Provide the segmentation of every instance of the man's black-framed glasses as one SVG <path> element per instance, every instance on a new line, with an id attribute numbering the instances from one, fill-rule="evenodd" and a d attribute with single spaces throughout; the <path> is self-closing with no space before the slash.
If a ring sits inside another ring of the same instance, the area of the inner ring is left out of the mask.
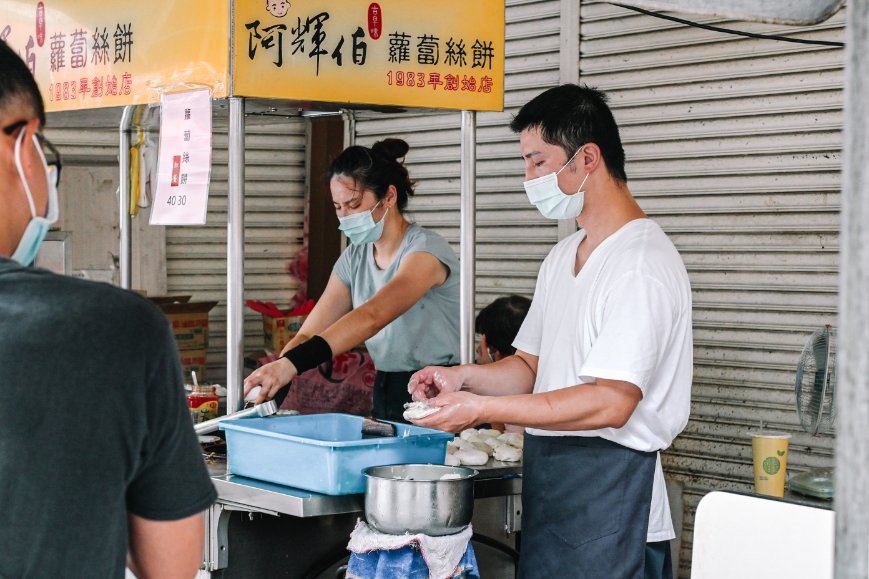
<path id="1" fill-rule="evenodd" d="M 49 168 L 55 168 L 57 183 L 59 185 L 62 166 L 61 155 L 57 149 L 41 132 L 37 132 L 36 135 L 46 159 L 46 163 Z M 26 120 L 20 120 L 5 127 L 1 130 L 7 135 L 12 136 L 18 130 L 26 125 L 30 121 Z"/>

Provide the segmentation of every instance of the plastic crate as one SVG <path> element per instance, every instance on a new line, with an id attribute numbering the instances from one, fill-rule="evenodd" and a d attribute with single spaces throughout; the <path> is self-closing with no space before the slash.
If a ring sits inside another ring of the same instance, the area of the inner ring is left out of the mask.
<path id="1" fill-rule="evenodd" d="M 454 439 L 452 434 L 412 425 L 396 423 L 396 437 L 362 437 L 362 418 L 358 416 L 334 413 L 329 414 L 290 416 L 244 419 L 222 422 L 219 427 L 226 432 L 229 473 L 330 495 L 364 493 L 366 484 L 362 471 L 371 466 L 408 463 L 426 463 L 443 464 L 448 441 Z"/>

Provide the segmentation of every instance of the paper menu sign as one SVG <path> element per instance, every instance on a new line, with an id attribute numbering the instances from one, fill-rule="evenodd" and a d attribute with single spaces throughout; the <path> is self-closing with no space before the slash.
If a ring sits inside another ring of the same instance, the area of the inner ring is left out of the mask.
<path id="1" fill-rule="evenodd" d="M 210 174 L 212 144 L 210 91 L 206 89 L 196 90 L 162 95 L 161 104 L 160 141 L 158 159 L 157 184 L 150 219 L 151 225 L 183 225 L 204 224 L 206 220 Z"/>

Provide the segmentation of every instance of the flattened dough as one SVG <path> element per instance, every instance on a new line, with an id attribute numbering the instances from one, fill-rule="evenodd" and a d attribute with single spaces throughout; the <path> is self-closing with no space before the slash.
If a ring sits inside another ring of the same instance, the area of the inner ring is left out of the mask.
<path id="1" fill-rule="evenodd" d="M 405 410 L 403 414 L 404 419 L 408 421 L 418 420 L 434 413 L 441 409 L 438 407 L 432 407 L 423 402 L 411 402 L 404 405 Z"/>

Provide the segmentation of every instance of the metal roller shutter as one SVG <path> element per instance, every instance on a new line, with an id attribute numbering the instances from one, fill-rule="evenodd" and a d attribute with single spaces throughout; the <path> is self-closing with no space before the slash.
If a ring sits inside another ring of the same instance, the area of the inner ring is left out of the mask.
<path id="1" fill-rule="evenodd" d="M 479 310 L 498 296 L 510 293 L 532 294 L 540 263 L 557 239 L 557 223 L 544 220 L 527 201 L 522 186 L 524 167 L 519 155 L 518 139 L 507 126 L 516 110 L 541 90 L 559 83 L 560 1 L 507 0 L 506 8 L 505 112 L 477 114 L 477 222 L 476 305 Z M 411 146 L 406 162 L 412 178 L 417 180 L 416 194 L 408 206 L 411 218 L 443 235 L 459 251 L 460 138 L 459 112 L 388 115 L 370 113 L 357 113 L 356 142 L 367 146 L 386 137 L 404 138 Z"/>
<path id="2" fill-rule="evenodd" d="M 299 288 L 298 280 L 288 273 L 288 265 L 302 247 L 307 167 L 308 122 L 302 118 L 264 117 L 250 116 L 246 125 L 245 218 L 245 298 L 273 301 L 285 307 Z M 154 245 L 160 237 L 147 223 L 150 210 L 143 210 L 134 222 L 133 261 L 151 258 L 145 268 L 154 277 L 160 278 L 154 285 L 165 288 L 168 295 L 192 295 L 193 301 L 219 301 L 211 313 L 207 381 L 225 384 L 226 360 L 227 136 L 225 107 L 215 103 L 212 169 L 207 221 L 204 226 L 165 227 L 165 267 L 161 257 L 140 255 L 141 231 L 148 231 L 151 250 L 161 254 Z M 62 186 L 63 193 L 77 200 L 67 207 L 70 212 L 87 213 L 105 205 L 101 213 L 63 217 L 75 225 L 89 221 L 102 232 L 97 241 L 109 247 L 92 250 L 94 254 L 118 253 L 117 196 L 108 192 L 117 189 L 118 124 L 121 112 L 120 108 L 50 114 L 48 135 L 60 148 L 65 164 L 88 171 L 94 177 L 87 184 L 98 183 L 99 191 L 73 189 L 81 184 L 68 177 Z M 262 328 L 260 315 L 245 309 L 245 348 L 248 353 L 262 348 Z M 72 231 L 77 238 L 86 239 L 89 231 Z M 134 286 L 138 283 L 134 263 Z M 153 268 L 162 270 L 154 275 Z"/>
<path id="3" fill-rule="evenodd" d="M 246 125 L 245 190 L 245 299 L 273 301 L 282 308 L 286 306 L 299 287 L 298 280 L 289 274 L 288 265 L 302 247 L 307 165 L 307 122 L 303 119 L 274 119 L 263 125 L 249 117 Z M 172 295 L 191 293 L 195 301 L 219 301 L 218 305 L 211 311 L 209 324 L 208 381 L 224 384 L 226 372 L 226 264 L 227 232 L 227 132 L 225 126 L 215 126 L 207 223 L 203 226 L 166 227 L 166 264 L 168 292 Z M 262 325 L 260 315 L 245 308 L 245 351 L 251 352 L 262 348 Z"/>
<path id="4" fill-rule="evenodd" d="M 700 499 L 711 489 L 753 490 L 751 443 L 745 432 L 760 425 L 792 433 L 788 466 L 791 473 L 833 464 L 833 436 L 812 437 L 800 430 L 793 391 L 795 369 L 803 344 L 813 329 L 836 322 L 843 66 L 843 49 L 735 36 L 677 24 L 604 3 L 581 2 L 580 80 L 608 92 L 625 146 L 630 187 L 644 209 L 668 232 L 685 260 L 693 286 L 695 363 L 691 418 L 688 427 L 663 457 L 665 473 L 685 484 L 685 509 L 680 576 L 689 577 L 694 512 Z M 829 21 L 807 28 L 685 17 L 725 28 L 827 41 L 843 41 L 844 10 Z"/>

